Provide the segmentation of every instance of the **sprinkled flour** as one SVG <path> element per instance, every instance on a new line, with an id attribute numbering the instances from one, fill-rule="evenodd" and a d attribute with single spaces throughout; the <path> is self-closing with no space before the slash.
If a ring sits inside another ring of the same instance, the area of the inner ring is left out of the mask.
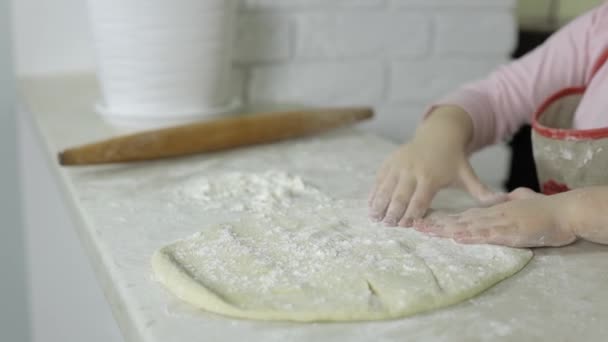
<path id="1" fill-rule="evenodd" d="M 231 172 L 212 177 L 205 177 L 197 176 L 186 181 L 173 191 L 176 201 L 194 201 L 203 210 L 221 209 L 237 212 L 246 212 L 263 213 L 274 212 L 292 207 L 296 201 L 311 202 L 320 205 L 326 203 L 331 199 L 316 188 L 304 182 L 300 177 L 290 175 L 285 172 L 275 170 L 260 173 Z"/>

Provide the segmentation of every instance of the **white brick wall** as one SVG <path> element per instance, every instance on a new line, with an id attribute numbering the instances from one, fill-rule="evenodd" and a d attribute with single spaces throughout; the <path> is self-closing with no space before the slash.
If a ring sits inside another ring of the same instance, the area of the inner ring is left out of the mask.
<path id="1" fill-rule="evenodd" d="M 335 105 L 366 104 L 378 108 L 376 121 L 366 126 L 387 137 L 402 141 L 412 132 L 427 103 L 465 81 L 482 76 L 505 59 L 514 46 L 515 30 L 514 9 L 516 0 L 239 0 L 240 9 L 236 40 L 236 77 L 246 100 L 251 104 Z M 89 70 L 95 68 L 95 57 L 85 4 L 83 0 L 54 0 L 50 3 L 33 0 L 13 0 L 16 63 L 19 74 L 53 73 L 80 70 Z"/>
<path id="2" fill-rule="evenodd" d="M 321 61 L 310 63 L 292 63 L 280 65 L 260 66 L 254 66 L 250 68 L 247 91 L 249 101 L 256 103 L 266 103 L 279 102 L 287 104 L 302 105 L 312 104 L 317 105 L 344 105 L 355 104 L 360 105 L 382 103 L 385 93 L 385 69 L 383 64 L 375 61 L 350 61 L 346 63 L 330 61 Z"/>
<path id="3" fill-rule="evenodd" d="M 257 108 L 267 108 L 266 104 L 299 105 L 345 105 L 358 104 L 373 105 L 377 110 L 376 120 L 363 126 L 385 136 L 401 142 L 410 136 L 428 102 L 465 81 L 482 76 L 505 59 L 513 46 L 515 37 L 514 0 L 237 0 L 241 2 L 236 41 L 235 76 L 246 100 Z M 13 7 L 16 63 L 19 74 L 70 72 L 76 70 L 92 70 L 95 66 L 95 58 L 85 4 L 83 0 L 13 0 Z M 482 178 L 498 181 L 503 177 L 506 167 L 504 150 L 492 149 L 476 158 Z"/>
<path id="4" fill-rule="evenodd" d="M 278 103 L 288 105 L 371 105 L 377 109 L 377 118 L 365 126 L 395 140 L 404 140 L 412 133 L 426 104 L 464 82 L 481 77 L 506 60 L 515 43 L 514 0 L 241 0 L 240 17 L 237 31 L 235 64 L 240 73 L 245 99 L 250 104 Z"/>

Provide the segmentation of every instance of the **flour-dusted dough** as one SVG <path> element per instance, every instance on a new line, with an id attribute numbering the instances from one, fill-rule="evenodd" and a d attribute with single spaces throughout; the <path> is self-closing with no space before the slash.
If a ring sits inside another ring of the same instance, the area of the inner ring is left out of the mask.
<path id="1" fill-rule="evenodd" d="M 430 238 L 410 229 L 376 227 L 363 221 L 357 222 L 320 215 L 309 219 L 294 219 L 279 215 L 268 220 L 251 220 L 209 227 L 194 236 L 162 248 L 154 256 L 152 262 L 156 276 L 174 295 L 195 306 L 212 312 L 236 317 L 265 320 L 322 321 L 377 320 L 401 317 L 453 304 L 474 296 L 523 268 L 532 256 L 531 251 L 486 245 L 463 246 L 446 239 Z"/>

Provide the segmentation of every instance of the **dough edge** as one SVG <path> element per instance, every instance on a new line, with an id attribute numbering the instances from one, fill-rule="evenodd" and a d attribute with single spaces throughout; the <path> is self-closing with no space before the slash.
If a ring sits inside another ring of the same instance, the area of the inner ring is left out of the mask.
<path id="1" fill-rule="evenodd" d="M 206 311 L 235 318 L 270 321 L 319 322 L 375 321 L 402 318 L 461 303 L 491 288 L 500 282 L 516 274 L 529 263 L 533 256 L 533 252 L 528 249 L 520 249 L 521 253 L 517 256 L 521 262 L 513 267 L 484 280 L 477 285 L 452 297 L 446 296 L 440 298 L 426 308 L 410 307 L 405 310 L 393 312 L 346 312 L 342 311 L 328 312 L 312 312 L 266 311 L 254 311 L 241 309 L 227 302 L 219 295 L 195 280 L 172 258 L 170 253 L 172 245 L 168 245 L 155 252 L 151 260 L 152 268 L 157 280 L 172 294 L 189 304 Z"/>

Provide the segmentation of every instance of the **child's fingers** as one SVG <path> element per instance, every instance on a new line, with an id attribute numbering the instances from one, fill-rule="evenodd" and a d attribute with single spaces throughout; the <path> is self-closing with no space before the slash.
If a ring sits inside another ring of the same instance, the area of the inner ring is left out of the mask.
<path id="1" fill-rule="evenodd" d="M 411 197 L 415 190 L 416 186 L 415 180 L 410 178 L 406 176 L 402 176 L 394 192 L 385 217 L 384 221 L 387 225 L 391 226 L 395 226 L 398 222 L 403 216 L 405 212 Z"/>
<path id="2" fill-rule="evenodd" d="M 374 201 L 374 199 L 380 185 L 381 185 L 387 174 L 390 170 L 389 164 L 385 162 L 382 165 L 378 171 L 376 177 L 372 190 L 369 195 L 368 200 L 368 205 L 371 206 Z"/>
<path id="3" fill-rule="evenodd" d="M 514 247 L 523 247 L 518 236 L 513 235 L 511 232 L 514 227 L 508 226 L 497 226 L 490 229 L 478 230 L 468 236 L 456 236 L 455 240 L 460 243 L 469 244 L 487 244 L 500 245 Z"/>
<path id="4" fill-rule="evenodd" d="M 385 215 L 387 208 L 394 191 L 396 185 L 398 181 L 398 177 L 395 172 L 391 172 L 382 182 L 382 183 L 378 188 L 375 194 L 371 209 L 370 215 L 373 220 L 379 221 L 383 219 Z"/>
<path id="5" fill-rule="evenodd" d="M 491 206 L 508 200 L 507 195 L 493 191 L 490 187 L 481 182 L 469 162 L 466 162 L 460 172 L 460 179 L 462 184 L 467 192 L 482 204 Z"/>
<path id="6" fill-rule="evenodd" d="M 441 216 L 443 217 L 432 218 L 428 218 L 421 220 L 416 220 L 415 229 L 419 231 L 429 235 L 442 237 L 449 238 L 453 238 L 457 235 L 459 235 L 467 233 L 469 229 L 468 225 L 459 222 L 456 218 L 448 216 Z"/>
<path id="7" fill-rule="evenodd" d="M 409 203 L 404 216 L 399 225 L 406 227 L 410 227 L 415 219 L 422 218 L 429 208 L 433 198 L 439 190 L 438 188 L 425 181 L 419 181 L 417 184 L 416 189 Z"/>

